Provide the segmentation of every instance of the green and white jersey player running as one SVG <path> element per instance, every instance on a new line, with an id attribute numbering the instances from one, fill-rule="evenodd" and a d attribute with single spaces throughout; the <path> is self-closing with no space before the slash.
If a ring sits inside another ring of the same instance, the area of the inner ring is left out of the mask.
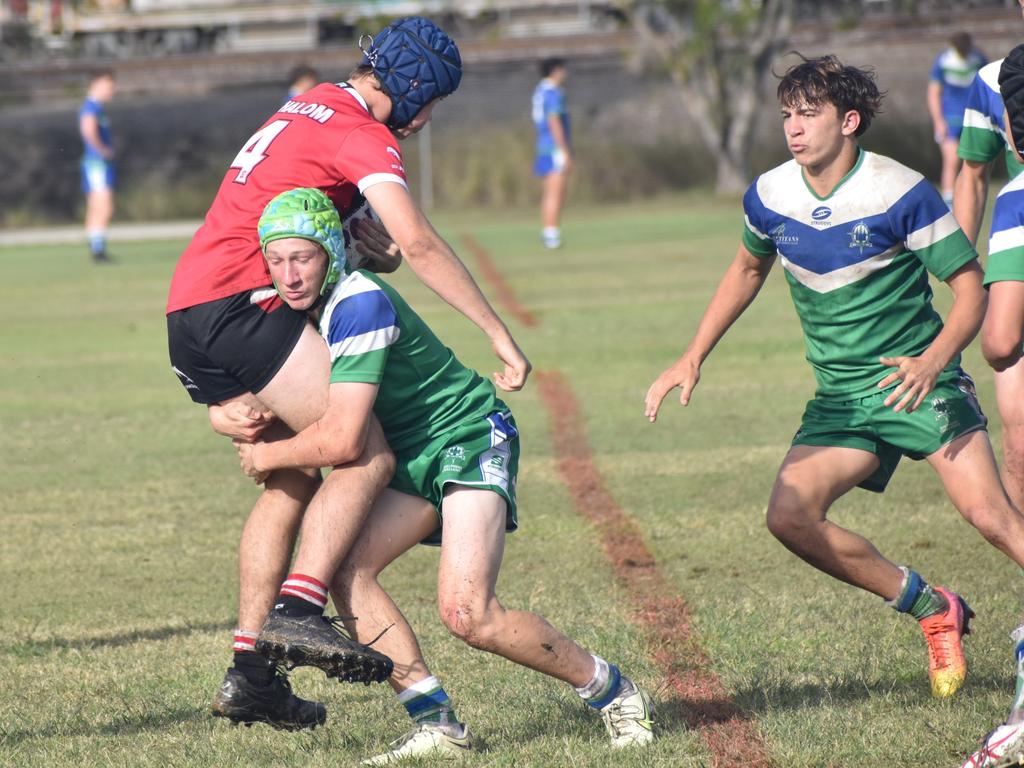
<path id="1" fill-rule="evenodd" d="M 784 133 L 794 159 L 758 177 L 743 199 L 746 221 L 741 244 L 684 354 L 651 385 L 646 398 L 645 415 L 654 422 L 664 396 L 678 385 L 683 406 L 689 403 L 706 357 L 757 294 L 777 257 L 781 260 L 805 336 L 807 356 L 819 385 L 777 476 L 767 511 L 767 528 L 794 554 L 831 576 L 884 598 L 890 605 L 919 619 L 927 641 L 932 694 L 941 697 L 954 694 L 967 672 L 961 641 L 972 615 L 964 600 L 947 589 L 929 586 L 914 570 L 887 561 L 867 539 L 826 519 L 835 500 L 857 486 L 882 492 L 902 455 L 930 462 L 954 505 L 993 545 L 1024 566 L 1024 521 L 1004 492 L 971 382 L 959 368 L 960 351 L 977 335 L 987 303 L 976 254 L 936 191 L 921 175 L 887 158 L 860 150 L 857 141 L 879 108 L 881 97 L 871 74 L 827 56 L 798 63 L 786 72 L 778 88 Z M 932 306 L 929 273 L 950 286 L 955 300 L 944 325 Z"/>
<path id="2" fill-rule="evenodd" d="M 430 673 L 411 627 L 377 578 L 387 565 L 422 540 L 440 543 L 438 589 L 441 618 L 449 631 L 473 647 L 489 651 L 571 684 L 588 704 L 599 710 L 616 746 L 643 744 L 653 739 L 649 696 L 606 661 L 587 652 L 535 613 L 505 609 L 494 593 L 507 531 L 516 529 L 515 486 L 519 454 L 518 432 L 508 407 L 497 398 L 492 384 L 461 364 L 391 287 L 374 274 L 358 270 L 340 277 L 320 309 L 322 288 L 345 261 L 338 216 L 329 200 L 317 190 L 299 189 L 283 193 L 269 203 L 260 221 L 261 243 L 277 289 L 290 306 L 319 314 L 320 329 L 330 348 L 331 378 L 328 410 L 318 422 L 287 440 L 238 444 L 244 470 L 253 477 L 284 467 L 328 467 L 349 456 L 375 412 L 396 458 L 395 478 L 374 505 L 356 541 L 331 582 L 330 591 L 341 614 L 360 617 L 346 626 L 362 642 L 383 633 L 373 647 L 395 661 L 391 684 L 417 726 L 395 749 L 366 762 L 379 765 L 422 754 L 458 753 L 473 748 L 469 731 L 457 718 L 441 683 Z M 319 217 L 316 227 L 307 226 L 308 218 Z M 319 533 L 304 529 L 304 539 Z"/>

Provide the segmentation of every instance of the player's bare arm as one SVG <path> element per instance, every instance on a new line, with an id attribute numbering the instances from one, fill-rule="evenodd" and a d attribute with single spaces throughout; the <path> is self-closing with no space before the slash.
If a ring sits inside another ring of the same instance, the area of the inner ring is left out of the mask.
<path id="1" fill-rule="evenodd" d="M 686 407 L 699 380 L 701 365 L 718 342 L 754 299 L 764 283 L 775 261 L 774 257 L 765 259 L 756 257 L 741 245 L 732 263 L 726 272 L 702 317 L 695 335 L 679 360 L 661 374 L 650 387 L 645 397 L 645 415 L 651 422 L 655 422 L 663 399 L 675 386 L 680 388 L 680 404 Z"/>
<path id="2" fill-rule="evenodd" d="M 365 196 L 379 216 L 386 229 L 419 279 L 453 307 L 461 312 L 485 332 L 492 342 L 493 351 L 504 364 L 504 370 L 493 374 L 494 382 L 503 390 L 516 391 L 524 386 L 532 366 L 515 341 L 505 324 L 495 312 L 458 256 L 436 231 L 419 208 L 405 187 L 396 183 L 382 182 L 365 189 Z"/>
<path id="3" fill-rule="evenodd" d="M 900 382 L 886 398 L 883 404 L 897 412 L 906 409 L 909 413 L 917 409 L 934 387 L 939 374 L 976 336 L 981 327 L 987 305 L 987 293 L 982 285 L 983 271 L 975 258 L 959 269 L 945 281 L 954 294 L 954 301 L 941 332 L 920 356 L 880 357 L 881 363 L 897 368 L 878 383 L 879 388 L 884 389 Z"/>
<path id="4" fill-rule="evenodd" d="M 980 229 L 987 197 L 988 183 L 989 163 L 968 160 L 964 161 L 955 181 L 953 209 L 955 219 L 972 244 L 976 245 Z"/>
<path id="5" fill-rule="evenodd" d="M 372 411 L 378 388 L 376 384 L 342 382 L 330 384 L 328 407 L 321 418 L 291 438 L 272 442 L 259 441 L 249 444 L 236 441 L 243 470 L 251 478 L 276 469 L 333 467 L 354 461 L 361 456 L 366 445 L 368 430 L 373 417 Z"/>

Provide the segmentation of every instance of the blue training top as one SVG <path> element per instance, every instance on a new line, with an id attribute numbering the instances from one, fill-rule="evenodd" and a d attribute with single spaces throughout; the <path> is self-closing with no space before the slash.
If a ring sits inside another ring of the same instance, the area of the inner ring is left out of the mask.
<path id="1" fill-rule="evenodd" d="M 988 62 L 980 51 L 973 50 L 964 58 L 952 47 L 937 55 L 930 74 L 930 81 L 942 84 L 941 105 L 943 115 L 947 122 L 955 126 L 962 125 L 964 111 L 967 105 L 967 97 L 977 72 Z"/>
<path id="2" fill-rule="evenodd" d="M 86 98 L 79 111 L 79 118 L 88 115 L 94 115 L 97 121 L 99 137 L 102 144 L 108 148 L 112 147 L 110 122 L 104 111 L 102 103 L 94 99 Z M 84 150 L 84 158 L 91 160 L 105 160 L 103 156 L 83 138 Z"/>
<path id="3" fill-rule="evenodd" d="M 532 100 L 532 119 L 537 132 L 536 150 L 538 155 L 551 155 L 557 148 L 548 123 L 548 118 L 552 115 L 558 115 L 561 121 L 564 132 L 568 143 L 570 132 L 569 117 L 565 104 L 564 90 L 546 78 L 541 80 L 534 90 Z"/>

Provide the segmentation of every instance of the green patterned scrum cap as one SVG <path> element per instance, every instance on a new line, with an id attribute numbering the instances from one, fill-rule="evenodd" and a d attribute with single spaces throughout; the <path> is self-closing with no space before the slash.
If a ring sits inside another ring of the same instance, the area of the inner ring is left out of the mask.
<path id="1" fill-rule="evenodd" d="M 321 291 L 321 296 L 339 280 L 344 271 L 346 258 L 340 217 L 333 203 L 322 191 L 312 188 L 296 188 L 278 194 L 266 206 L 258 222 L 258 231 L 261 248 L 265 255 L 268 242 L 287 238 L 301 238 L 317 243 L 323 247 L 329 257 L 329 266 Z"/>

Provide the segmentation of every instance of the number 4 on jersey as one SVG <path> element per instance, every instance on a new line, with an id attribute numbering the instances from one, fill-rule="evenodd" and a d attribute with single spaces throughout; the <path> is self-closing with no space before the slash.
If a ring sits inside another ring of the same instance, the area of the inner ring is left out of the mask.
<path id="1" fill-rule="evenodd" d="M 230 167 L 240 169 L 234 180 L 235 183 L 245 184 L 249 175 L 257 165 L 267 157 L 266 152 L 269 146 L 286 127 L 290 124 L 290 120 L 276 120 L 258 131 L 249 138 L 232 162 Z"/>

